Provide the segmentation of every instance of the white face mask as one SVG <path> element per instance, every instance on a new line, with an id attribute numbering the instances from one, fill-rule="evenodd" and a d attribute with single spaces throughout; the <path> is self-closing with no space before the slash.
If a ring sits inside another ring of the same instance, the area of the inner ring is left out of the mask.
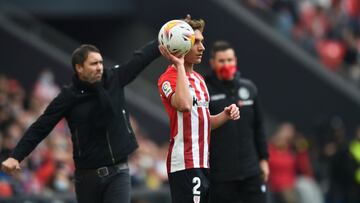
<path id="1" fill-rule="evenodd" d="M 69 183 L 67 181 L 57 180 L 54 183 L 54 187 L 56 191 L 63 192 L 65 192 L 69 190 Z"/>

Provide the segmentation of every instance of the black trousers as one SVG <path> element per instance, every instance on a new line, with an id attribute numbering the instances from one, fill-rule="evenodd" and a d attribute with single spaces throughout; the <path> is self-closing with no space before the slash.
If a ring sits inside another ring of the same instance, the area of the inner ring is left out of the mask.
<path id="1" fill-rule="evenodd" d="M 209 182 L 207 177 L 208 175 L 208 169 L 200 168 L 193 168 L 175 172 L 168 174 L 171 193 L 172 203 L 208 203 L 209 187 Z"/>
<path id="2" fill-rule="evenodd" d="M 218 181 L 210 180 L 210 203 L 266 203 L 267 201 L 266 193 L 267 189 L 260 175 L 247 178 L 243 180 L 223 181 Z"/>
<path id="3" fill-rule="evenodd" d="M 91 170 L 75 170 L 75 184 L 76 196 L 78 203 L 130 203 L 130 194 L 131 184 L 130 180 L 129 169 L 126 163 L 122 163 L 124 164 L 120 165 Z"/>

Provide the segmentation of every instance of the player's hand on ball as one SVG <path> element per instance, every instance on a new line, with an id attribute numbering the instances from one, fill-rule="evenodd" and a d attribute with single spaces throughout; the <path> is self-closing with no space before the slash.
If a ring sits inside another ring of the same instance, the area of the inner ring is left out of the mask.
<path id="1" fill-rule="evenodd" d="M 4 161 L 3 161 L 1 166 L 1 170 L 5 172 L 5 173 L 12 174 L 19 172 L 21 169 L 19 161 L 13 158 L 9 158 Z"/>
<path id="2" fill-rule="evenodd" d="M 173 64 L 177 67 L 184 64 L 184 55 L 178 56 L 170 53 L 163 45 L 159 45 L 159 49 L 162 55 Z"/>
<path id="3" fill-rule="evenodd" d="M 234 120 L 238 120 L 240 117 L 240 113 L 239 108 L 234 104 L 229 105 L 231 106 L 225 107 L 225 110 L 224 108 L 225 113 L 229 119 Z"/>

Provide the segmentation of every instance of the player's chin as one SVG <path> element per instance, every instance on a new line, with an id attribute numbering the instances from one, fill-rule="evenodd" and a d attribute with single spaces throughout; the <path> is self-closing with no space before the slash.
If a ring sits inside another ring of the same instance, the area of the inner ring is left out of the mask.
<path id="1" fill-rule="evenodd" d="M 200 64 L 202 60 L 201 58 L 198 58 L 194 60 L 194 64 Z"/>

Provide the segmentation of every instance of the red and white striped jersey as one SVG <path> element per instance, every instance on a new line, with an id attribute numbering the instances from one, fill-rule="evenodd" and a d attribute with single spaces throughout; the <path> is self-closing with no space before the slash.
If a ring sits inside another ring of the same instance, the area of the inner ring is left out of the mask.
<path id="1" fill-rule="evenodd" d="M 176 110 L 171 104 L 171 96 L 175 93 L 177 76 L 177 71 L 174 66 L 169 66 L 165 72 L 160 77 L 158 81 L 158 87 L 162 101 L 170 119 L 170 141 L 167 159 L 167 171 L 170 173 L 186 169 L 197 168 L 209 168 L 208 158 L 209 156 L 210 132 L 210 115 L 208 107 L 209 105 L 209 96 L 207 88 L 203 78 L 201 75 L 194 71 L 191 73 L 187 73 L 187 78 L 189 82 L 189 90 L 193 98 L 193 103 L 192 110 L 188 112 L 181 112 Z"/>

